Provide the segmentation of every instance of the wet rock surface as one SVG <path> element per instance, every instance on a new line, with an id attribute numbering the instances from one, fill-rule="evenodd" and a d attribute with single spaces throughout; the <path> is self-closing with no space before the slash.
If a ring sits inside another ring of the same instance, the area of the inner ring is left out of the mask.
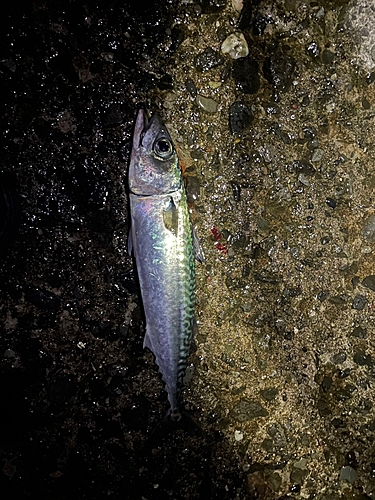
<path id="1" fill-rule="evenodd" d="M 241 132 L 248 127 L 251 123 L 253 119 L 252 113 L 248 107 L 244 104 L 240 102 L 235 102 L 230 106 L 229 111 L 229 123 L 230 129 L 232 133 L 237 134 Z"/>
<path id="2" fill-rule="evenodd" d="M 223 63 L 223 59 L 219 52 L 209 47 L 204 50 L 204 51 L 197 55 L 195 62 L 195 67 L 200 71 L 207 71 L 220 65 Z"/>
<path id="3" fill-rule="evenodd" d="M 259 66 L 258 62 L 252 59 L 249 55 L 248 57 L 238 59 L 234 61 L 233 68 L 233 77 L 237 85 L 238 90 L 239 90 L 246 94 L 255 94 L 259 89 L 260 84 L 259 75 Z"/>
<path id="4" fill-rule="evenodd" d="M 263 67 L 263 72 L 266 79 L 279 91 L 287 91 L 291 86 L 296 64 L 294 57 L 280 50 L 266 58 Z"/>
<path id="5" fill-rule="evenodd" d="M 375 78 L 368 46 L 359 47 L 358 40 L 371 40 L 371 21 L 363 31 L 356 21 L 369 9 L 354 2 L 241 2 L 203 0 L 199 2 L 155 2 L 150 10 L 140 2 L 111 3 L 21 2 L 3 8 L 0 67 L 4 89 L 0 103 L 3 118 L 1 124 L 0 227 L 0 490 L 5 498 L 103 499 L 254 499 L 315 498 L 321 500 L 374 498 L 374 234 L 373 191 Z M 145 328 L 134 264 L 126 252 L 128 221 L 125 185 L 133 122 L 138 107 L 144 104 L 164 117 L 183 163 L 192 218 L 205 252 L 205 263 L 197 266 L 197 329 L 185 393 L 186 406 L 204 433 L 178 428 L 155 443 L 148 439 L 167 409 L 167 399 L 151 354 L 142 348 Z M 250 55 L 212 65 L 208 58 L 196 66 L 203 53 L 219 55 L 223 41 L 233 32 L 244 34 Z M 7 188 L 18 194 L 22 215 L 5 195 Z M 7 237 L 1 230 L 8 221 Z M 359 39 L 352 34 L 359 27 Z"/>

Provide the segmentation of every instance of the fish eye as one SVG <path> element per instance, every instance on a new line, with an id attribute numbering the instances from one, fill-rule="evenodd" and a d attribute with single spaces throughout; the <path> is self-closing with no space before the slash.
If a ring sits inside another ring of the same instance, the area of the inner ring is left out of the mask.
<path id="1" fill-rule="evenodd" d="M 173 146 L 171 142 L 166 138 L 160 138 L 155 142 L 154 147 L 154 151 L 157 155 L 163 159 L 167 159 L 172 155 L 173 151 Z"/>

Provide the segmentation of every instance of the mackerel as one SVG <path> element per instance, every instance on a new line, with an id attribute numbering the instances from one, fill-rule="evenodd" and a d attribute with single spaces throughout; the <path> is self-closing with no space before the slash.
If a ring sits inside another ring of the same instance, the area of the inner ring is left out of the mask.
<path id="1" fill-rule="evenodd" d="M 169 413 L 171 420 L 179 420 L 181 416 L 183 381 L 186 370 L 194 323 L 195 291 L 195 270 L 193 234 L 189 216 L 186 194 L 179 162 L 172 140 L 167 129 L 159 116 L 155 114 L 149 120 L 145 111 L 140 109 L 136 118 L 128 176 L 131 219 L 131 225 L 128 242 L 128 251 L 134 254 L 139 279 L 146 322 L 146 332 L 143 345 L 152 351 L 162 376 L 168 396 L 170 407 Z"/>

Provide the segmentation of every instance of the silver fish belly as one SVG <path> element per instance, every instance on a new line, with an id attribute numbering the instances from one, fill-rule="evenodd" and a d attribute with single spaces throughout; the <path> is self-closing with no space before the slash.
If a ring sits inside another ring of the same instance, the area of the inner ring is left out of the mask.
<path id="1" fill-rule="evenodd" d="M 148 121 L 145 113 L 142 109 L 138 115 L 135 128 L 132 154 L 129 170 L 129 190 L 131 217 L 131 225 L 129 245 L 135 256 L 146 320 L 146 332 L 144 343 L 154 354 L 168 394 L 171 418 L 178 419 L 180 415 L 181 397 L 192 335 L 194 320 L 195 294 L 195 270 L 192 233 L 185 191 L 180 167 L 172 141 L 162 121 L 156 114 Z"/>

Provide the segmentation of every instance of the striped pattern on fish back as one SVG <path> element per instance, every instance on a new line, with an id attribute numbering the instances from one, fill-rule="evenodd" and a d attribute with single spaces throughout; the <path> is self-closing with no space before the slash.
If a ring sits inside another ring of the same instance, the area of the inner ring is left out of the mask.
<path id="1" fill-rule="evenodd" d="M 193 325 L 195 314 L 195 264 L 193 250 L 193 246 L 191 230 L 185 191 L 183 191 L 183 195 L 181 201 L 181 208 L 184 212 L 184 218 L 183 229 L 186 234 L 181 243 L 181 250 L 184 256 L 182 261 L 181 272 L 185 278 L 181 284 L 183 287 L 184 305 L 181 314 L 181 331 L 183 334 L 181 338 L 180 353 L 180 357 L 178 365 L 177 378 L 177 393 L 178 403 L 180 403 L 181 396 L 181 392 L 183 388 L 183 381 L 186 371 L 193 331 Z"/>
<path id="2" fill-rule="evenodd" d="M 182 187 L 178 192 L 168 195 L 144 197 L 130 195 L 132 218 L 132 236 L 146 319 L 146 333 L 144 345 L 153 351 L 165 384 L 172 412 L 177 411 L 180 403 L 193 329 L 195 300 L 195 270 L 191 229 L 185 191 Z M 176 215 L 175 228 L 172 221 L 173 217 L 168 219 L 167 228 L 165 222 L 165 211 L 175 196 Z"/>

